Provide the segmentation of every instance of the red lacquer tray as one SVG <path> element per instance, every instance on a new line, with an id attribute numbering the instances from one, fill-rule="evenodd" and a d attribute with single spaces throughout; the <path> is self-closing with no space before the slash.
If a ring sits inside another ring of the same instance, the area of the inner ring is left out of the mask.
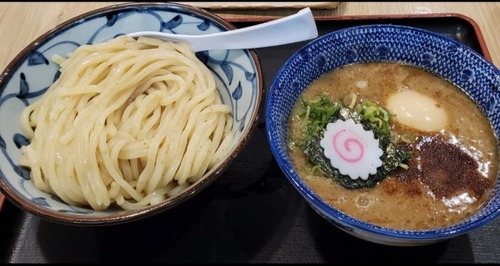
<path id="1" fill-rule="evenodd" d="M 266 139 L 264 115 L 261 115 L 259 123 L 249 143 L 228 170 L 205 190 L 182 205 L 153 217 L 127 224 L 104 227 L 83 227 L 62 225 L 43 220 L 19 209 L 9 202 L 0 198 L 0 263 L 122 262 L 221 263 L 313 263 L 372 262 L 457 263 L 500 263 L 500 219 L 463 236 L 428 246 L 408 248 L 384 246 L 358 239 L 329 224 L 310 208 L 288 181 L 274 160 Z M 472 19 L 458 14 L 424 14 L 420 15 L 325 17 L 315 17 L 320 35 L 347 27 L 370 24 L 393 24 L 417 27 L 440 33 L 464 44 L 492 61 L 478 26 Z M 270 86 L 275 75 L 281 66 L 291 55 L 306 43 L 305 42 L 256 50 L 262 63 L 265 89 Z M 230 20 L 238 27 L 250 26 L 270 19 L 270 17 Z"/>

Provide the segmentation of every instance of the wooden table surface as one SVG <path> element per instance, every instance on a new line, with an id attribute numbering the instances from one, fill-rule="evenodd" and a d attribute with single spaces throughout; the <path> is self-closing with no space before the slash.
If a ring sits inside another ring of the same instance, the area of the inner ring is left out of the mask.
<path id="1" fill-rule="evenodd" d="M 2 36 L 0 54 L 0 70 L 4 69 L 7 65 L 22 49 L 36 38 L 61 23 L 73 17 L 95 9 L 111 5 L 119 4 L 119 2 L 29 2 L 1 2 L 0 7 L 0 36 Z M 500 38 L 500 2 L 341 2 L 335 9 L 313 9 L 314 16 L 341 16 L 364 15 L 411 14 L 450 13 L 457 13 L 469 17 L 477 23 L 490 53 L 494 64 L 500 67 L 500 46 L 498 42 Z M 224 18 L 251 18 L 257 16 L 271 17 L 288 15 L 296 12 L 297 9 L 273 8 L 265 9 L 224 9 L 212 10 Z"/>

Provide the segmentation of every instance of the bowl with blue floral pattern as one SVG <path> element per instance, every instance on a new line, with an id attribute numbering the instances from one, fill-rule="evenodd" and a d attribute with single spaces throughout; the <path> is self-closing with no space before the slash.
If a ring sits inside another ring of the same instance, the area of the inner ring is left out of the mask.
<path id="1" fill-rule="evenodd" d="M 482 55 L 453 39 L 432 31 L 408 26 L 379 24 L 350 27 L 322 35 L 296 51 L 280 68 L 268 92 L 265 108 L 266 130 L 272 153 L 287 179 L 316 213 L 341 230 L 355 237 L 379 244 L 395 246 L 415 246 L 431 244 L 468 233 L 493 221 L 500 215 L 500 180 L 498 176 L 498 137 L 500 133 L 500 70 Z M 476 123 L 482 119 L 482 126 Z"/>
<path id="2" fill-rule="evenodd" d="M 140 31 L 160 31 L 181 34 L 198 35 L 233 30 L 235 26 L 221 17 L 206 10 L 183 4 L 169 3 L 145 3 L 118 4 L 88 12 L 66 21 L 39 37 L 21 51 L 0 75 L 0 176 L 0 190 L 5 197 L 21 209 L 45 219 L 60 223 L 76 225 L 108 225 L 124 223 L 148 217 L 174 207 L 186 201 L 208 186 L 226 170 L 249 140 L 258 118 L 263 99 L 263 86 L 262 73 L 259 59 L 255 51 L 250 49 L 219 50 L 196 52 L 196 58 L 205 65 L 214 79 L 218 95 L 232 119 L 231 123 L 225 122 L 232 137 L 217 159 L 205 173 L 175 193 L 149 204 L 124 209 L 111 204 L 109 208 L 99 209 L 88 206 L 70 204 L 58 196 L 39 189 L 34 183 L 30 167 L 21 164 L 22 148 L 30 144 L 30 139 L 22 129 L 20 117 L 22 110 L 40 99 L 48 89 L 60 77 L 59 65 L 54 62 L 53 55 L 67 56 L 81 46 L 99 44 L 129 33 Z M 221 133 L 214 132 L 210 139 L 215 143 Z M 193 161 L 193 165 L 200 163 L 200 157 Z M 67 154 L 78 154 L 77 149 Z M 129 163 L 128 168 L 138 167 Z M 148 127 L 146 122 L 142 127 Z M 43 174 L 49 176 L 48 171 Z"/>

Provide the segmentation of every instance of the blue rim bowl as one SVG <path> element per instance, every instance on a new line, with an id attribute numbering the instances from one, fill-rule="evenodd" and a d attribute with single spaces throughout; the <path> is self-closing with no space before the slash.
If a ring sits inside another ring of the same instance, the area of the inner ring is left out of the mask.
<path id="1" fill-rule="evenodd" d="M 396 246 L 413 246 L 430 244 L 464 234 L 492 221 L 500 215 L 500 180 L 497 179 L 492 196 L 488 203 L 472 216 L 452 226 L 430 230 L 398 230 L 374 225 L 351 217 L 327 204 L 301 180 L 291 163 L 287 139 L 288 119 L 292 108 L 299 96 L 310 83 L 326 72 L 345 65 L 358 62 L 376 62 L 381 61 L 402 62 L 426 69 L 462 88 L 481 107 L 493 126 L 495 135 L 500 135 L 500 70 L 478 53 L 460 43 L 439 34 L 430 31 L 407 26 L 391 25 L 366 25 L 343 29 L 326 34 L 310 42 L 292 55 L 284 64 L 276 75 L 268 93 L 265 108 L 266 133 L 274 157 L 286 177 L 312 208 L 321 216 L 340 229 L 352 235 L 371 242 Z"/>
<path id="2" fill-rule="evenodd" d="M 139 31 L 162 31 L 180 34 L 202 34 L 232 30 L 235 26 L 221 17 L 203 9 L 183 4 L 151 2 L 118 4 L 94 10 L 73 18 L 59 25 L 36 39 L 20 52 L 0 75 L 0 163 L 0 190 L 8 200 L 24 210 L 48 220 L 71 225 L 108 225 L 124 223 L 148 217 L 174 207 L 194 196 L 218 178 L 229 166 L 248 142 L 259 117 L 263 100 L 263 82 L 261 66 L 256 52 L 250 49 L 220 50 L 197 52 L 198 58 L 207 65 L 215 77 L 217 86 L 223 102 L 229 105 L 234 119 L 233 128 L 236 140 L 227 155 L 201 178 L 177 195 L 154 205 L 147 206 L 141 209 L 124 211 L 118 208 L 104 211 L 95 211 L 91 209 L 69 206 L 58 198 L 39 191 L 34 187 L 27 171 L 19 166 L 20 154 L 20 147 L 28 141 L 21 132 L 19 120 L 21 109 L 41 96 L 57 77 L 59 67 L 50 60 L 53 54 L 64 56 L 81 45 L 99 43 L 123 34 Z"/>

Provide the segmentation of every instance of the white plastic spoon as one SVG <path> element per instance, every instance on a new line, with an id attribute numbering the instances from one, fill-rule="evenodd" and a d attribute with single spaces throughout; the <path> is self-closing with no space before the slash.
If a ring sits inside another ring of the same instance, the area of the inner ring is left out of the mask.
<path id="1" fill-rule="evenodd" d="M 180 42 L 186 42 L 190 44 L 196 52 L 208 50 L 227 49 L 248 49 L 274 46 L 292 43 L 316 38 L 318 35 L 316 24 L 310 8 L 304 8 L 295 14 L 260 24 L 243 28 L 210 34 L 194 35 L 177 34 L 171 33 L 151 31 L 142 31 L 126 34 L 133 37 L 145 36 L 169 41 Z"/>

